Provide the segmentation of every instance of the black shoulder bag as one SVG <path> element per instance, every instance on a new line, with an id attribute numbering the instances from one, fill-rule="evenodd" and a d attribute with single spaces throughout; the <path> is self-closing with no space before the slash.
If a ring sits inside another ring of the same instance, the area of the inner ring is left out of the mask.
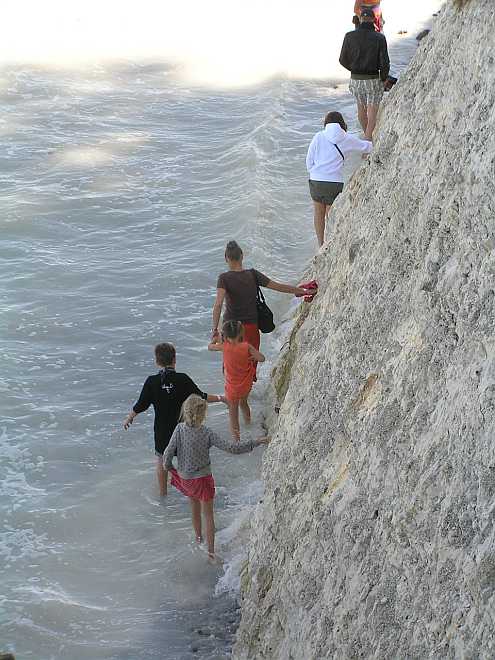
<path id="1" fill-rule="evenodd" d="M 254 269 L 251 269 L 257 288 L 256 304 L 257 308 L 258 327 L 261 333 L 270 333 L 276 328 L 273 320 L 273 314 L 272 312 L 266 303 L 264 296 L 258 283 Z"/>

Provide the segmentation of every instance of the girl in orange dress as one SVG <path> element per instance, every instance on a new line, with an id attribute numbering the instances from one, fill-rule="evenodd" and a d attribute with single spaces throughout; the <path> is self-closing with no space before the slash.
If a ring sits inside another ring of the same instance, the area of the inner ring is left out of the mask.
<path id="1" fill-rule="evenodd" d="M 248 398 L 256 371 L 256 362 L 265 362 L 265 356 L 244 340 L 244 333 L 243 324 L 239 321 L 227 321 L 223 326 L 223 343 L 210 343 L 208 349 L 212 351 L 222 351 L 225 382 L 225 395 L 229 408 L 230 427 L 234 438 L 240 439 L 239 408 L 241 409 L 245 423 L 249 424 L 251 420 Z"/>

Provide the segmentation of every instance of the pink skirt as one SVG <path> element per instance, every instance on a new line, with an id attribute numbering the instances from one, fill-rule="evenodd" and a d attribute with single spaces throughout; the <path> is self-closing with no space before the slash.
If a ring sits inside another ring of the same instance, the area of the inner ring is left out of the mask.
<path id="1" fill-rule="evenodd" d="M 185 495 L 194 499 L 204 501 L 208 501 L 214 498 L 215 494 L 215 483 L 212 475 L 205 476 L 193 479 L 183 479 L 173 467 L 170 471 L 171 475 L 171 485 L 172 485 Z"/>

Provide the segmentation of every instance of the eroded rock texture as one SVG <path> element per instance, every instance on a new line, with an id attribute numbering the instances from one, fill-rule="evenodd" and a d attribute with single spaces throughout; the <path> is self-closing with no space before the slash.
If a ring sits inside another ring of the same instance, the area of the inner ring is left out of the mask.
<path id="1" fill-rule="evenodd" d="M 327 249 L 317 257 L 309 274 L 320 281 L 320 293 L 313 303 L 300 310 L 291 340 L 274 373 L 273 389 L 280 411 L 264 461 L 265 499 L 255 515 L 248 563 L 243 575 L 242 620 L 234 653 L 236 659 L 409 658 L 495 658 L 495 449 L 495 14 L 492 0 L 471 0 L 459 8 L 449 3 L 405 75 L 390 96 L 380 120 L 376 150 L 368 163 L 357 172 L 334 210 L 334 228 Z"/>

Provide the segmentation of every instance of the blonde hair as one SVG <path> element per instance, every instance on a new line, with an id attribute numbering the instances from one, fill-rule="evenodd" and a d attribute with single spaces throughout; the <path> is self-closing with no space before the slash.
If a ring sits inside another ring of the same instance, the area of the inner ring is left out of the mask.
<path id="1" fill-rule="evenodd" d="M 193 427 L 199 427 L 205 421 L 207 410 L 207 403 L 204 399 L 197 395 L 193 394 L 188 397 L 183 404 L 181 418 L 186 425 Z"/>

